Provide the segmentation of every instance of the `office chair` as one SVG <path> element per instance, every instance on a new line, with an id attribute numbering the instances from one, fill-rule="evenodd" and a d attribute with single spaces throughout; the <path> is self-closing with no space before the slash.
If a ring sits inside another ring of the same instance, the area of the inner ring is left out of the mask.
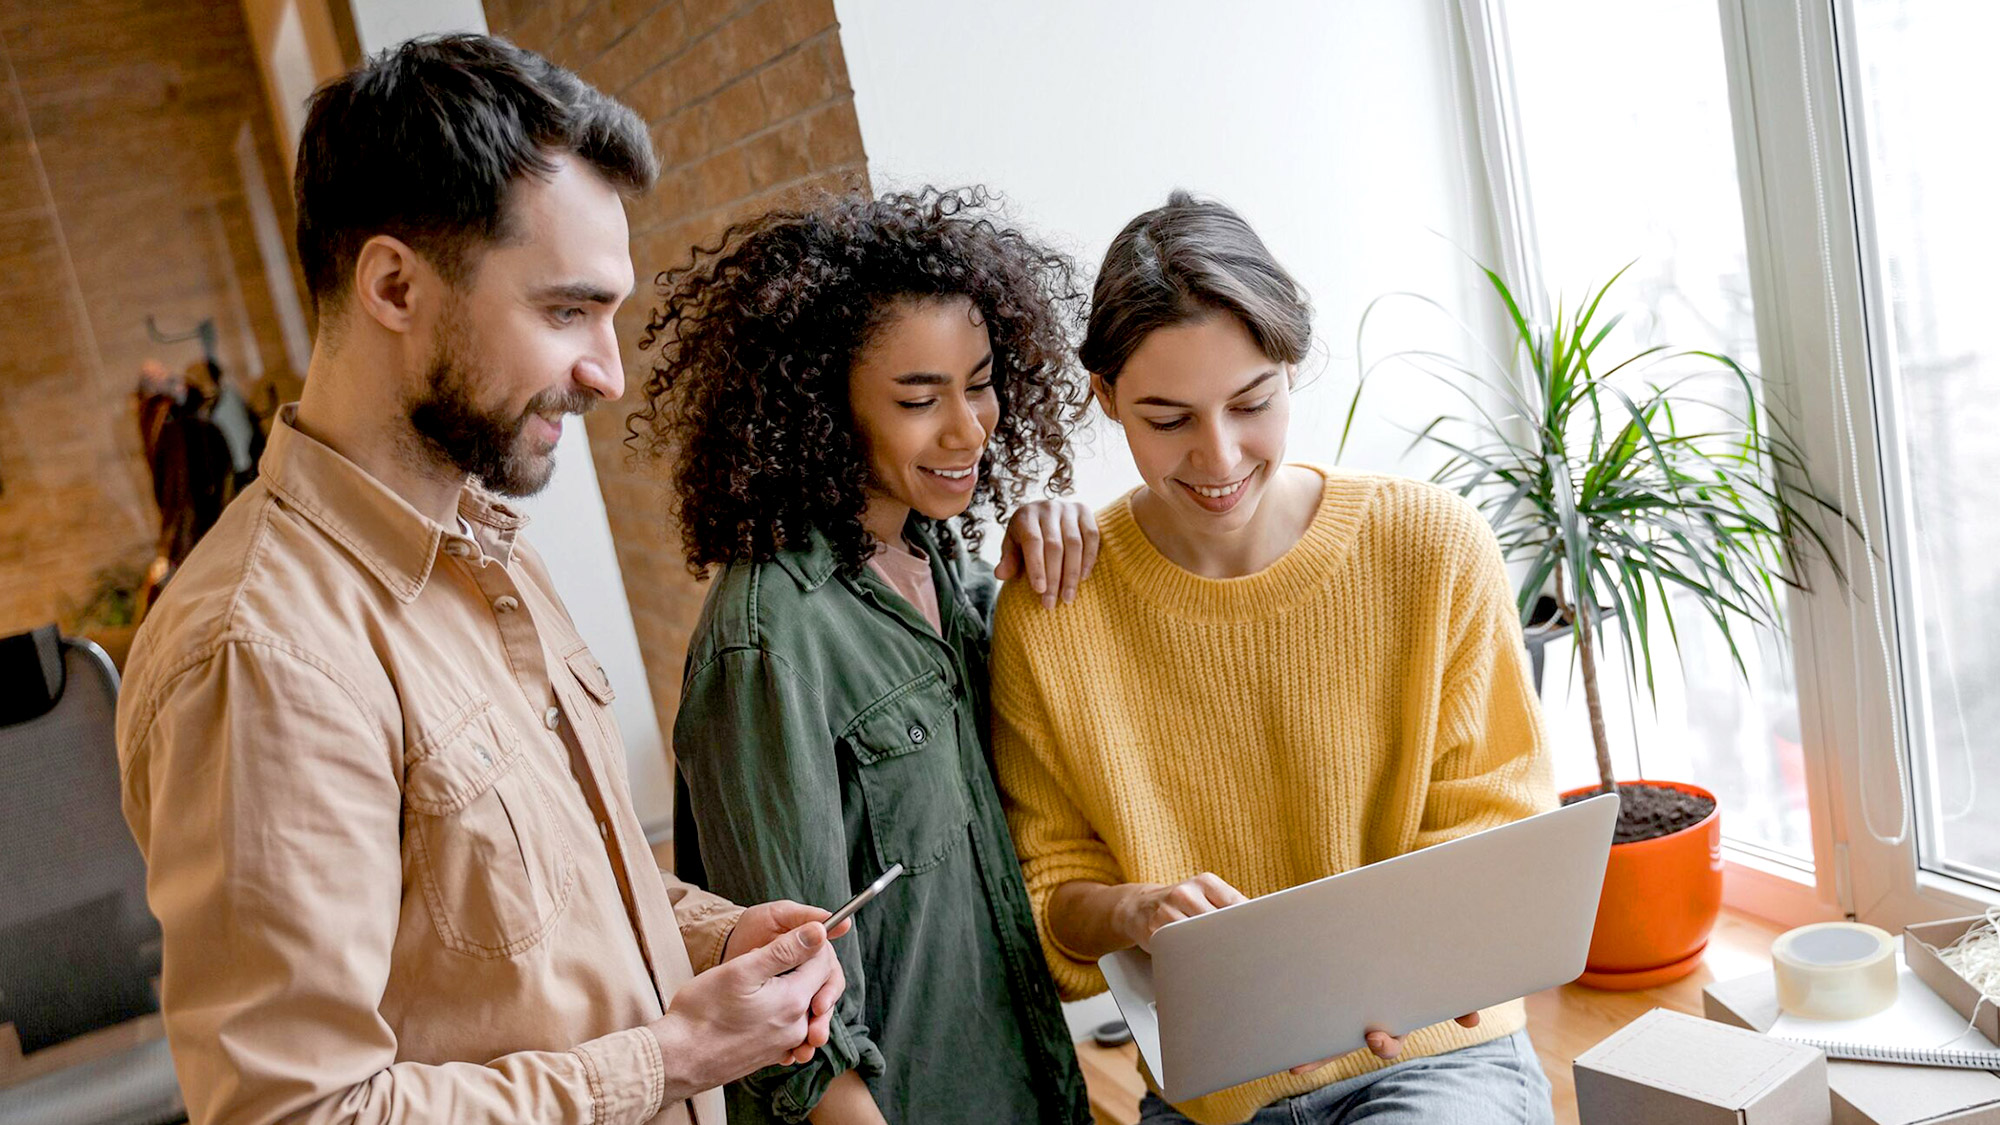
<path id="1" fill-rule="evenodd" d="M 13 1023 L 24 1055 L 158 1010 L 151 979 L 159 972 L 159 927 L 146 907 L 144 863 L 122 817 L 119 770 L 114 738 L 118 675 L 104 652 L 91 642 L 61 637 L 55 626 L 0 639 L 0 1023 Z M 166 1043 L 157 1040 L 0 1089 L 0 1125 L 163 1125 L 186 1120 Z"/>

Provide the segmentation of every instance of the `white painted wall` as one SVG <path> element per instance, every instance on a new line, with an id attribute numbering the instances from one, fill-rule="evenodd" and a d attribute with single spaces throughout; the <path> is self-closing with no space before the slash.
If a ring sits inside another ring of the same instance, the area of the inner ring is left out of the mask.
<path id="1" fill-rule="evenodd" d="M 1331 463 L 1353 381 L 1357 322 L 1370 299 L 1395 289 L 1421 292 L 1455 309 L 1468 308 L 1474 274 L 1466 255 L 1490 258 L 1477 163 L 1460 152 L 1473 135 L 1462 114 L 1445 0 L 1271 0 L 1227 7 L 1202 0 L 1010 0 L 835 0 L 871 176 L 877 189 L 982 181 L 1006 193 L 1016 218 L 1077 258 L 1091 274 L 1116 230 L 1178 186 L 1222 200 L 1243 213 L 1315 300 L 1317 341 L 1295 409 L 1290 457 Z M 1395 427 L 1422 425 L 1443 403 L 1434 386 L 1404 376 L 1371 383 L 1363 429 L 1345 461 L 1359 467 L 1424 473 L 1431 462 L 1399 459 L 1409 436 Z M 1101 421 L 1079 473 L 1078 498 L 1098 507 L 1138 483 L 1116 428 Z M 1371 356 L 1412 344 L 1459 350 L 1450 321 L 1407 306 L 1369 331 Z"/>
<path id="2" fill-rule="evenodd" d="M 625 744 L 628 776 L 638 814 L 651 839 L 664 839 L 672 829 L 673 781 L 592 457 L 581 420 L 569 419 L 557 450 L 557 467 L 549 486 L 534 498 L 509 502 L 534 520 L 527 534 L 543 558 L 576 626 L 607 673 L 617 694 L 612 706 Z M 658 534 L 669 534 L 663 523 Z"/>
<path id="3" fill-rule="evenodd" d="M 1467 255 L 1491 259 L 1478 162 L 1460 149 L 1468 137 L 1445 0 L 1271 0 L 1227 7 L 1202 0 L 1009 0 L 835 0 L 871 177 L 877 189 L 983 182 L 1006 193 L 1016 218 L 1093 270 L 1112 236 L 1135 214 L 1162 203 L 1175 186 L 1220 199 L 1242 212 L 1314 298 L 1317 345 L 1294 410 L 1290 457 L 1331 463 L 1354 377 L 1356 326 L 1368 301 L 1391 290 L 1415 290 L 1464 311 L 1477 291 Z M 1428 460 L 1400 458 L 1409 437 L 1395 427 L 1422 425 L 1447 402 L 1430 383 L 1387 375 L 1371 384 L 1363 428 L 1345 463 L 1387 471 L 1426 472 Z M 1078 472 L 1078 498 L 1098 507 L 1138 483 L 1117 429 L 1101 421 Z M 1370 330 L 1369 355 L 1419 344 L 1461 354 L 1466 346 L 1448 320 L 1433 314 L 1387 318 Z M 1106 996 L 1067 1007 L 1074 1032 L 1117 1017 Z"/>
<path id="4" fill-rule="evenodd" d="M 628 775 L 639 818 L 653 840 L 669 834 L 673 801 L 673 782 L 595 469 L 582 423 L 573 419 L 566 423 L 556 454 L 557 467 L 549 486 L 534 498 L 511 502 L 533 521 L 528 538 L 542 556 L 578 630 L 604 668 L 617 694 L 613 709 L 625 743 Z M 362 51 L 369 55 L 416 35 L 452 31 L 487 31 L 480 0 L 353 0 L 353 15 Z"/>

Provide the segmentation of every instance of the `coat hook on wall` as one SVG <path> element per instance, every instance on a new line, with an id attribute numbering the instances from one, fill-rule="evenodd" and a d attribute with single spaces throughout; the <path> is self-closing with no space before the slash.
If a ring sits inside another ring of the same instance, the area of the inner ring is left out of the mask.
<path id="1" fill-rule="evenodd" d="M 219 367 L 217 327 L 213 318 L 204 318 L 192 329 L 184 333 L 172 334 L 163 333 L 158 327 L 154 317 L 150 314 L 145 317 L 145 326 L 151 339 L 158 344 L 170 344 L 195 339 L 200 341 L 205 361 L 215 367 Z"/>

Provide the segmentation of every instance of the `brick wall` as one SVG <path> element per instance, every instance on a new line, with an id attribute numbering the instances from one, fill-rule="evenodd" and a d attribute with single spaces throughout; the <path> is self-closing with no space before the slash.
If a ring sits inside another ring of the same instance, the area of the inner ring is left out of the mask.
<path id="1" fill-rule="evenodd" d="M 151 344 L 142 320 L 150 312 L 170 331 L 212 316 L 219 322 L 222 364 L 236 373 L 290 374 L 256 243 L 235 148 L 245 126 L 281 223 L 289 233 L 290 207 L 239 5 L 201 0 L 0 0 L 0 564 L 0 635 L 47 622 L 88 594 L 99 571 L 120 564 L 143 568 L 152 553 L 157 518 L 140 452 L 131 392 L 140 360 L 155 356 L 177 369 L 201 357 L 198 344 Z"/>
<path id="2" fill-rule="evenodd" d="M 588 431 L 641 649 L 668 746 L 687 639 L 707 590 L 684 570 L 676 535 L 667 525 L 658 465 L 634 462 L 621 441 L 649 367 L 633 343 L 655 301 L 648 278 L 686 260 L 694 243 L 710 243 L 729 222 L 767 210 L 807 189 L 866 186 L 865 162 L 831 0 L 485 0 L 490 29 L 575 70 L 587 81 L 631 106 L 647 120 L 664 169 L 658 188 L 630 206 L 634 261 L 642 285 L 619 319 L 625 343 L 628 391 L 624 401 L 590 415 Z"/>

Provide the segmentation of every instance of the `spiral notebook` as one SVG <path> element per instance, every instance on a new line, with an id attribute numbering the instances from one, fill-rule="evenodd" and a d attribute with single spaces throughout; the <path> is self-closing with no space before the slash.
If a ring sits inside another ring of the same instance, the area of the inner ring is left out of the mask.
<path id="1" fill-rule="evenodd" d="M 1933 991 L 1902 962 L 1901 949 L 1897 950 L 1899 985 L 1897 1002 L 1884 1012 L 1859 1019 L 1842 1021 L 1810 1020 L 1782 1012 L 1767 1034 L 1819 1048 L 1833 1058 L 1992 1070 L 2000 1070 L 2000 1048 L 1968 1024 L 1968 1020 Z"/>

